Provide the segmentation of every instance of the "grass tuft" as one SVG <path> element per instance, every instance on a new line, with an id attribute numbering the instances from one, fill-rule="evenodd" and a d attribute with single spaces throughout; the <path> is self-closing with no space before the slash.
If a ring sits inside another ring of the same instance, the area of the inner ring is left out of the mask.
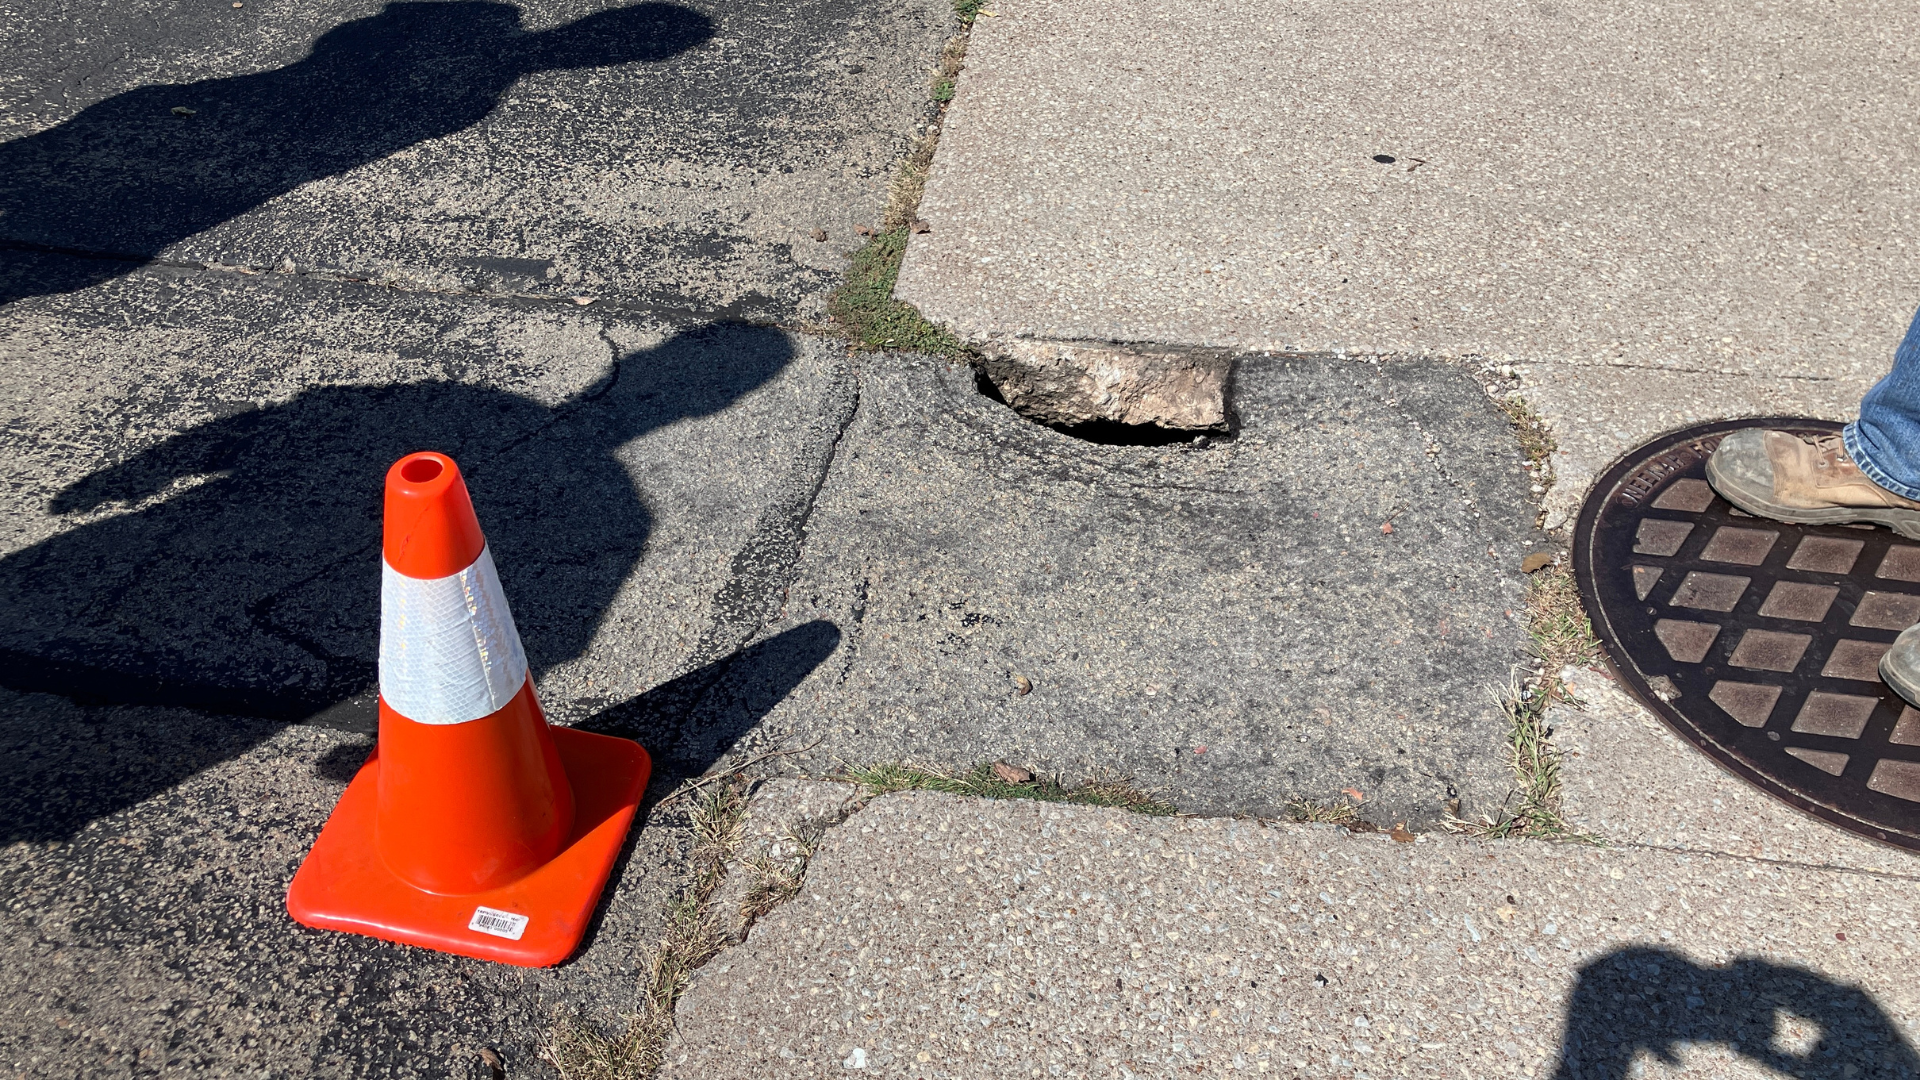
<path id="1" fill-rule="evenodd" d="M 829 328 L 864 349 L 897 349 L 937 355 L 959 363 L 974 359 L 974 352 L 949 331 L 926 320 L 912 305 L 894 299 L 893 292 L 939 140 L 936 128 L 916 139 L 890 181 L 888 203 L 880 230 L 851 258 L 845 282 L 828 297 Z M 964 30 L 944 45 L 927 93 L 940 116 L 953 98 L 966 53 L 967 37 Z M 983 5 L 972 0 L 961 0 L 954 7 L 963 24 L 969 26 Z"/>
<path id="2" fill-rule="evenodd" d="M 747 860 L 746 865 L 756 874 L 756 880 L 745 901 L 742 913 L 749 925 L 775 908 L 794 898 L 802 886 L 806 869 L 828 825 L 826 821 L 807 821 L 790 830 L 777 847 L 781 854 L 777 856 L 763 855 Z"/>
<path id="3" fill-rule="evenodd" d="M 1493 400 L 1512 424 L 1522 452 L 1536 481 L 1544 487 L 1551 487 L 1554 479 L 1551 467 L 1551 456 L 1557 449 L 1557 443 L 1547 423 L 1528 402 L 1516 393 L 1494 395 Z"/>
<path id="4" fill-rule="evenodd" d="M 913 306 L 892 298 L 907 240 L 908 228 L 903 225 L 877 235 L 853 255 L 846 280 L 828 299 L 828 311 L 835 329 L 864 349 L 892 348 L 927 353 L 962 361 L 972 354 L 952 333 L 927 321 Z"/>
<path id="5" fill-rule="evenodd" d="M 1560 671 L 1569 666 L 1594 668 L 1602 662 L 1601 648 L 1581 601 L 1576 582 L 1565 558 L 1561 558 L 1532 575 L 1529 581 L 1527 603 L 1531 649 L 1545 673 L 1557 678 Z"/>
<path id="6" fill-rule="evenodd" d="M 1547 714 L 1555 704 L 1580 705 L 1568 692 L 1556 673 L 1549 678 L 1510 688 L 1501 703 L 1510 720 L 1508 749 L 1517 786 L 1496 815 L 1484 816 L 1476 822 L 1457 818 L 1448 824 L 1456 831 L 1497 839 L 1520 837 L 1579 841 L 1601 845 L 1602 838 L 1573 829 L 1561 814 L 1560 753 L 1552 746 Z"/>
<path id="7" fill-rule="evenodd" d="M 899 764 L 881 764 L 847 769 L 847 777 L 866 788 L 870 796 L 908 790 L 927 790 L 994 799 L 1032 799 L 1042 801 L 1108 807 L 1154 816 L 1173 816 L 1177 811 L 1172 804 L 1131 787 L 1124 778 L 1097 778 L 1070 789 L 1057 778 L 1039 777 L 1024 783 L 1010 783 L 994 775 L 992 763 L 981 763 L 966 775 L 955 777 L 931 769 Z"/>
<path id="8" fill-rule="evenodd" d="M 1456 818 L 1448 824 L 1457 831 L 1494 838 L 1523 837 L 1603 842 L 1600 838 L 1574 830 L 1561 814 L 1561 753 L 1552 745 L 1548 713 L 1555 705 L 1579 706 L 1560 675 L 1568 667 L 1595 667 L 1602 661 L 1601 649 L 1584 608 L 1565 553 L 1528 578 L 1526 605 L 1531 652 L 1536 661 L 1532 677 L 1507 688 L 1500 702 L 1509 719 L 1508 752 L 1516 786 L 1498 813 L 1472 821 Z M 1493 398 L 1511 422 L 1533 478 L 1545 487 L 1554 482 L 1550 459 L 1557 446 L 1548 425 L 1525 400 L 1511 393 Z"/>

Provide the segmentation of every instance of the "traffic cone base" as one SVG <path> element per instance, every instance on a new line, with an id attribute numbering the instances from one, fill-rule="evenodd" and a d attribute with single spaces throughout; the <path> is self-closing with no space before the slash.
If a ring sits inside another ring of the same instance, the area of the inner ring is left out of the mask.
<path id="1" fill-rule="evenodd" d="M 530 967 L 549 967 L 566 959 L 580 944 L 650 777 L 650 755 L 634 741 L 560 728 L 550 730 L 575 800 L 573 827 L 559 854 L 521 879 L 488 891 L 461 895 L 432 894 L 398 877 L 381 859 L 374 839 L 380 769 L 377 748 L 351 782 L 290 886 L 286 905 L 294 920 L 311 927 L 356 933 L 482 959 Z"/>

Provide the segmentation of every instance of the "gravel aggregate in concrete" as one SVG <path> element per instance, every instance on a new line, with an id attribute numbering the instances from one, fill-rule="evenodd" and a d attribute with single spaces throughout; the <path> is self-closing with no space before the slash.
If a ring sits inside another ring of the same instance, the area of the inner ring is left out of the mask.
<path id="1" fill-rule="evenodd" d="M 1625 7 L 1406 0 L 1379 4 L 1009 0 L 977 24 L 920 211 L 931 231 L 912 237 L 897 295 L 967 334 L 1239 346 L 1243 348 L 1462 356 L 1859 380 L 1882 371 L 1918 296 L 1911 252 L 1920 241 L 1920 90 L 1906 74 L 1920 9 L 1890 0 L 1859 0 L 1824 6 L 1687 2 Z"/>
<path id="2" fill-rule="evenodd" d="M 827 836 L 798 899 L 761 920 L 745 943 L 701 970 L 681 1002 L 666 1078 L 1113 1076 L 1484 1077 L 1770 1076 L 1907 1077 L 1919 1073 L 1920 1000 L 1908 975 L 1919 947 L 1911 879 L 1702 853 L 1427 837 L 1405 844 L 1321 826 L 1272 826 L 1222 819 L 1151 819 L 1110 810 L 914 793 L 881 797 Z"/>

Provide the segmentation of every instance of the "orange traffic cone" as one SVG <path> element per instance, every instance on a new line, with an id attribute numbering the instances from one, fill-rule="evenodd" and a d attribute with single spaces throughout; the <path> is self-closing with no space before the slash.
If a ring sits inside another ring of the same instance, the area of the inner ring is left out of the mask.
<path id="1" fill-rule="evenodd" d="M 537 702 L 524 655 L 467 490 L 455 462 L 442 454 L 417 452 L 395 463 L 386 478 L 378 744 L 343 795 L 288 890 L 287 909 L 297 922 L 525 966 L 556 965 L 578 947 L 650 775 L 650 757 L 632 741 L 549 727 Z"/>

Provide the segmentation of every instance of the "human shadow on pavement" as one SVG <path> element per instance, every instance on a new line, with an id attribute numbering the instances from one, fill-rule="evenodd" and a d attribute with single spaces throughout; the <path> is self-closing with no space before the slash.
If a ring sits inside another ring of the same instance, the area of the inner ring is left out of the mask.
<path id="1" fill-rule="evenodd" d="M 677 3 L 650 2 L 599 12 L 550 30 L 526 32 L 518 6 L 484 0 L 391 3 L 376 15 L 341 24 L 319 37 L 307 58 L 273 71 L 180 84 L 146 86 L 115 95 L 42 132 L 0 144 L 0 244 L 95 257 L 50 263 L 46 272 L 0 281 L 0 305 L 31 295 L 71 291 L 125 274 L 184 238 L 198 234 L 310 181 L 338 174 L 425 141 L 454 134 L 483 120 L 517 79 L 534 72 L 666 60 L 713 37 L 711 19 Z"/>
<path id="2" fill-rule="evenodd" d="M 654 748 L 656 772 L 673 779 L 698 776 L 714 764 L 838 648 L 843 634 L 831 621 L 816 619 L 789 629 L 701 667 L 573 725 L 578 729 L 636 739 Z M 678 718 L 697 716 L 696 725 L 681 724 Z"/>
<path id="3" fill-rule="evenodd" d="M 1555 1080 L 1622 1080 L 1635 1075 L 1635 1059 L 1644 1052 L 1668 1064 L 1680 1064 L 1679 1049 L 1688 1044 L 1718 1044 L 1786 1076 L 1800 1078 L 1920 1078 L 1920 1058 L 1870 994 L 1800 967 L 1747 956 L 1724 967 L 1703 967 L 1670 950 L 1628 946 L 1583 965 L 1572 994 Z M 1798 1018 L 1804 1031 L 1799 1038 L 1783 1026 L 1787 1017 Z"/>
<path id="4" fill-rule="evenodd" d="M 615 451 L 627 442 L 680 420 L 716 413 L 776 376 L 794 357 L 791 341 L 777 330 L 722 323 L 677 335 L 657 347 L 628 355 L 596 387 L 556 406 L 490 387 L 443 382 L 318 388 L 279 404 L 209 421 L 77 480 L 52 500 L 56 513 L 129 509 L 70 529 L 0 560 L 0 685 L 19 692 L 45 691 L 93 706 L 174 706 L 232 715 L 232 723 L 191 736 L 189 746 L 137 746 L 138 770 L 123 765 L 118 735 L 32 737 L 0 763 L 0 789 L 26 806 L 58 782 L 58 807 L 0 821 L 0 843 L 65 835 L 97 816 L 133 804 L 269 736 L 281 723 L 313 719 L 349 700 L 368 700 L 376 678 L 383 476 L 394 459 L 424 448 L 447 452 L 463 467 L 534 674 L 584 653 L 610 603 L 646 550 L 652 515 Z M 89 724 L 158 724 L 148 710 L 105 708 Z M 818 628 L 798 635 L 806 656 L 817 651 Z M 781 648 L 769 642 L 760 650 L 779 660 Z"/>
<path id="5" fill-rule="evenodd" d="M 842 635 L 835 623 L 813 619 L 667 681 L 627 701 L 599 711 L 569 726 L 579 730 L 632 739 L 649 748 L 658 781 L 697 776 L 706 771 L 838 648 Z M 372 743 L 341 746 L 315 765 L 316 774 L 342 784 L 349 782 L 365 760 Z M 663 793 L 671 784 L 654 783 L 649 790 Z M 687 719 L 698 718 L 698 727 L 688 730 Z"/>

